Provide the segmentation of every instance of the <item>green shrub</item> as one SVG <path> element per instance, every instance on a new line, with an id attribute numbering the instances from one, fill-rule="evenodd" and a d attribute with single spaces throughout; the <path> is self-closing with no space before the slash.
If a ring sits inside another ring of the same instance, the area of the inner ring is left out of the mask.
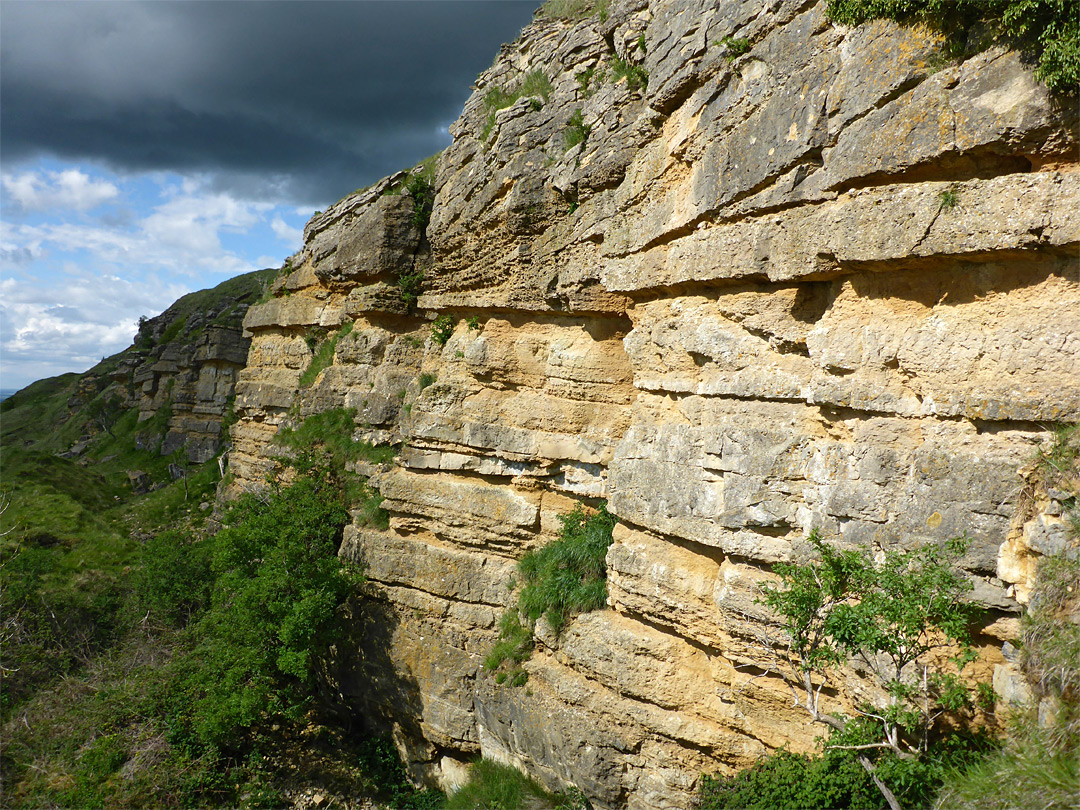
<path id="1" fill-rule="evenodd" d="M 512 680 L 523 674 L 518 665 L 527 659 L 533 648 L 532 636 L 536 621 L 543 615 L 556 633 L 560 632 L 573 615 L 603 608 L 607 599 L 605 559 L 616 521 L 603 504 L 589 515 L 580 504 L 572 512 L 561 516 L 562 528 L 558 539 L 537 550 L 527 553 L 517 565 L 522 584 L 515 607 L 500 619 L 500 638 L 483 663 L 488 670 L 495 670 L 508 661 L 512 663 Z"/>
<path id="2" fill-rule="evenodd" d="M 844 25 L 858 25 L 874 19 L 890 19 L 903 24 L 921 22 L 946 34 L 948 50 L 955 55 L 963 54 L 968 46 L 969 33 L 981 26 L 989 26 L 993 34 L 1020 48 L 1025 54 L 1038 63 L 1035 74 L 1052 91 L 1075 95 L 1080 84 L 1080 18 L 1074 0 L 829 0 L 826 13 L 831 19 Z"/>
<path id="3" fill-rule="evenodd" d="M 613 56 L 611 63 L 612 78 L 616 83 L 623 78 L 626 78 L 628 90 L 635 91 L 646 88 L 648 83 L 648 74 L 644 66 L 632 63 L 617 56 Z"/>
<path id="4" fill-rule="evenodd" d="M 584 124 L 582 110 L 578 108 L 573 113 L 569 119 L 563 134 L 564 142 L 564 150 L 568 150 L 577 145 L 586 141 L 591 131 L 589 127 Z"/>
<path id="5" fill-rule="evenodd" d="M 358 747 L 358 763 L 363 779 L 372 785 L 378 797 L 392 810 L 436 810 L 445 806 L 445 796 L 437 790 L 415 788 L 410 782 L 405 768 L 390 737 L 373 737 L 362 741 Z"/>
<path id="6" fill-rule="evenodd" d="M 405 190 L 412 199 L 413 207 L 412 224 L 422 232 L 426 231 L 432 214 L 435 194 L 434 186 L 436 162 L 438 155 L 434 155 L 423 162 L 409 175 L 405 182 Z"/>
<path id="7" fill-rule="evenodd" d="M 418 388 L 422 391 L 434 383 L 437 379 L 436 375 L 429 373 L 425 373 L 420 375 L 418 383 Z"/>
<path id="8" fill-rule="evenodd" d="M 445 345 L 453 334 L 457 322 L 448 314 L 444 314 L 437 317 L 433 322 L 431 328 L 431 337 L 434 342 L 441 346 Z"/>
<path id="9" fill-rule="evenodd" d="M 772 653 L 765 667 L 777 667 L 811 721 L 827 724 L 845 745 L 860 746 L 859 761 L 881 779 L 878 788 L 887 799 L 890 791 L 927 800 L 926 789 L 940 774 L 941 749 L 937 742 L 947 716 L 957 722 L 971 705 L 973 688 L 960 673 L 976 656 L 969 644 L 969 626 L 975 609 L 962 598 L 971 585 L 954 567 L 967 545 L 962 537 L 938 546 L 929 545 L 915 550 L 889 550 L 876 560 L 869 551 L 837 551 L 824 542 L 814 530 L 807 539 L 819 558 L 806 564 L 784 563 L 773 566 L 780 582 L 763 586 L 761 601 L 779 615 L 784 635 L 774 638 L 767 627 L 762 642 Z M 822 684 L 850 658 L 857 660 L 890 698 L 885 707 L 864 707 L 877 721 L 851 720 L 821 711 L 819 703 Z"/>
<path id="10" fill-rule="evenodd" d="M 412 269 L 399 271 L 396 278 L 396 284 L 402 301 L 411 307 L 416 301 L 419 295 L 424 277 L 424 269 L 415 264 Z"/>
<path id="11" fill-rule="evenodd" d="M 276 716 L 296 718 L 309 706 L 318 673 L 316 664 L 335 636 L 334 616 L 359 579 L 337 556 L 342 530 L 349 518 L 340 489 L 325 471 L 315 470 L 286 487 L 274 487 L 259 496 L 249 495 L 230 508 L 222 520 L 224 527 L 215 537 L 211 565 L 215 580 L 209 609 L 193 627 L 195 643 L 191 654 L 179 662 L 173 697 L 185 734 L 204 746 L 240 747 L 245 734 L 257 723 Z"/>
<path id="12" fill-rule="evenodd" d="M 816 760 L 805 754 L 797 754 L 781 749 L 757 761 L 753 766 L 730 777 L 704 775 L 699 785 L 699 810 L 796 810 L 856 808 L 867 810 L 887 807 L 869 775 L 852 756 L 835 750 Z"/>
<path id="13" fill-rule="evenodd" d="M 207 541 L 191 541 L 178 531 L 169 531 L 150 537 L 141 551 L 141 565 L 135 581 L 135 590 L 140 607 L 147 612 L 147 617 L 156 624 L 162 621 L 173 626 L 183 626 L 208 603 L 212 582 L 209 548 Z"/>
<path id="14" fill-rule="evenodd" d="M 726 58 L 729 62 L 733 61 L 750 50 L 751 44 L 748 38 L 735 38 L 731 36 L 727 36 L 720 39 L 720 44 L 726 47 L 727 51 Z"/>

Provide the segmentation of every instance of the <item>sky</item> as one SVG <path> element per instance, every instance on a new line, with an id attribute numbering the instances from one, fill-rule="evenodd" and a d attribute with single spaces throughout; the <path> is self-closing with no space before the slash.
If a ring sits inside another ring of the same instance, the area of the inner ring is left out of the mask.
<path id="1" fill-rule="evenodd" d="M 276 267 L 301 246 L 302 227 L 312 214 L 352 191 L 443 149 L 476 77 L 531 18 L 540 0 L 127 0 L 3 0 L 0 4 L 0 389 L 17 389 L 37 379 L 86 368 L 131 344 L 139 316 L 155 316 L 184 293 L 209 287 L 248 270 Z"/>

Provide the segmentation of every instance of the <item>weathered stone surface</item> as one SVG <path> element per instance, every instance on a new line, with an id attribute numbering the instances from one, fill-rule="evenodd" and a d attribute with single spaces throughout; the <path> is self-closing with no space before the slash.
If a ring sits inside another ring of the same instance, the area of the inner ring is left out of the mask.
<path id="1" fill-rule="evenodd" d="M 524 768 L 553 788 L 577 784 L 598 809 L 688 807 L 700 773 L 741 768 L 773 748 L 810 749 L 815 735 L 779 677 L 760 677 L 758 639 L 775 619 L 757 600 L 772 563 L 804 558 L 811 529 L 844 548 L 910 547 L 967 534 L 971 599 L 988 608 L 978 672 L 990 679 L 1041 555 L 1061 547 L 1062 501 L 1021 517 L 1023 468 L 1044 435 L 1039 423 L 1080 420 L 1080 177 L 1076 110 L 1049 97 L 1017 55 L 996 46 L 958 65 L 944 58 L 937 34 L 881 22 L 850 29 L 830 24 L 821 0 L 636 1 L 613 4 L 606 20 L 538 20 L 481 75 L 437 167 L 435 209 L 425 235 L 415 232 L 399 174 L 345 198 L 307 224 L 304 246 L 272 301 L 250 311 L 250 361 L 238 379 L 233 461 L 237 489 L 257 486 L 277 463 L 271 439 L 280 425 L 328 408 L 356 408 L 354 438 L 398 445 L 393 464 L 361 468 L 386 500 L 390 530 L 349 527 L 341 553 L 364 562 L 370 580 L 339 645 L 341 690 L 374 725 L 396 728 L 418 773 L 456 785 L 462 763 L 479 753 Z M 607 556 L 609 609 L 575 619 L 560 637 L 542 629 L 525 690 L 499 686 L 480 664 L 495 641 L 517 558 L 553 538 L 577 500 L 606 499 L 619 524 Z M 509 91 L 540 69 L 552 90 L 492 113 L 484 98 L 493 87 Z M 297 386 L 319 337 L 346 324 L 332 363 L 303 391 Z M 854 667 L 843 674 L 834 707 L 882 698 Z M 426 277 L 414 306 L 402 300 L 396 277 L 422 266 Z M 649 72 L 645 87 L 612 76 L 614 56 Z M 588 137 L 567 150 L 566 131 L 579 110 Z M 729 61 L 726 36 L 749 39 L 750 51 Z M 430 330 L 436 314 L 452 319 L 445 342 Z"/>

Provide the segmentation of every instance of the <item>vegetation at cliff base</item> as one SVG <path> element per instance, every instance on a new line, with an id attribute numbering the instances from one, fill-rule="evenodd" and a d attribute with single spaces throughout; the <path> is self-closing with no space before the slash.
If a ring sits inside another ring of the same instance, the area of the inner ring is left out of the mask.
<path id="1" fill-rule="evenodd" d="M 1022 619 L 1020 662 L 1036 703 L 1024 708 L 1013 708 L 1007 719 L 1008 732 L 999 751 L 985 759 L 950 773 L 936 805 L 941 810 L 1072 810 L 1080 793 L 1080 652 L 1080 494 L 1080 425 L 1064 425 L 1056 427 L 1048 446 L 1041 450 L 1021 502 L 1021 519 L 1030 519 L 1036 511 L 1034 491 L 1053 492 L 1062 506 L 1067 539 L 1064 548 L 1039 560 L 1027 610 Z"/>
<path id="2" fill-rule="evenodd" d="M 562 792 L 553 793 L 514 767 L 485 758 L 481 758 L 469 766 L 469 777 L 467 782 L 449 796 L 445 806 L 448 810 L 551 810 L 591 810 L 591 806 L 581 791 L 575 788 Z"/>
<path id="3" fill-rule="evenodd" d="M 991 37 L 1018 48 L 1029 58 L 1037 63 L 1035 74 L 1051 91 L 1075 95 L 1080 84 L 1080 14 L 1075 0 L 829 0 L 826 13 L 833 21 L 846 25 L 857 25 L 875 19 L 889 19 L 902 23 L 923 23 L 944 33 L 950 54 L 958 56 L 968 51 L 971 46 L 980 47 L 980 43 L 968 42 L 975 31 L 988 31 Z"/>

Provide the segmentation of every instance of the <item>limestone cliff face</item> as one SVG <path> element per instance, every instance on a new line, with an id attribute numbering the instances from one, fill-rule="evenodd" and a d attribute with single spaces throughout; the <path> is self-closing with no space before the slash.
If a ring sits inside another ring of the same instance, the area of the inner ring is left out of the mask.
<path id="1" fill-rule="evenodd" d="M 1002 666 L 1001 642 L 1016 635 L 1014 592 L 998 576 L 998 559 L 1022 486 L 1021 470 L 1053 421 L 1080 422 L 1080 178 L 1076 110 L 1049 97 L 1015 53 L 994 47 L 958 64 L 943 62 L 933 33 L 881 23 L 845 30 L 826 21 L 823 1 L 709 2 L 614 3 L 606 20 L 535 22 L 480 78 L 438 166 L 436 202 L 426 234 L 415 226 L 399 175 L 344 200 L 308 223 L 303 248 L 276 299 L 248 311 L 251 351 L 238 383 L 232 466 L 236 489 L 258 486 L 275 462 L 272 438 L 283 421 L 331 407 L 357 408 L 357 438 L 403 444 L 395 463 L 370 472 L 392 516 L 389 531 L 350 528 L 342 552 L 364 562 L 370 582 L 367 603 L 341 637 L 342 690 L 369 719 L 395 725 L 418 770 L 452 785 L 463 761 L 479 752 L 517 764 L 550 784 L 578 784 L 597 807 L 687 807 L 698 773 L 744 767 L 774 746 L 811 747 L 814 735 L 778 678 L 753 678 L 753 623 L 768 620 L 752 597 L 771 563 L 799 556 L 812 527 L 847 548 L 928 543 L 965 533 L 973 540 L 965 562 L 988 613 L 982 667 Z M 532 656 L 527 689 L 497 686 L 481 666 L 508 603 L 515 559 L 556 534 L 559 513 L 603 497 L 620 521 L 608 557 L 609 609 L 579 617 Z M 511 89 L 536 70 L 545 73 L 551 91 L 493 112 L 484 100 L 491 88 Z M 300 390 L 315 335 L 347 325 L 331 365 Z M 424 290 L 412 308 L 398 295 L 397 278 L 424 270 Z M 457 323 L 445 345 L 433 340 L 429 320 L 438 312 Z M 720 39 L 747 38 L 749 51 L 732 59 Z M 843 702 L 867 689 L 853 671 Z"/>

